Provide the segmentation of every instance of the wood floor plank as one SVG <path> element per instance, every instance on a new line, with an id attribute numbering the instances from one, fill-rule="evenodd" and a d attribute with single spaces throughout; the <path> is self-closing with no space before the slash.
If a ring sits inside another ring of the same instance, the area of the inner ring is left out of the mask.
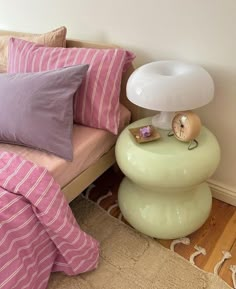
<path id="1" fill-rule="evenodd" d="M 228 240 L 233 240 L 233 243 L 229 251 L 231 253 L 232 257 L 224 263 L 220 270 L 219 274 L 229 285 L 233 287 L 232 274 L 232 273 L 229 269 L 230 265 L 236 265 L 236 212 L 235 212 L 229 223 L 227 225 L 228 228 L 227 228 L 222 236 L 223 239 L 223 237 Z"/>
<path id="2" fill-rule="evenodd" d="M 203 266 L 202 269 L 207 270 L 205 271 L 213 272 L 214 267 L 216 263 L 220 261 L 222 257 L 223 256 L 222 251 L 229 251 L 231 250 L 236 239 L 236 212 L 234 212 L 234 213 L 225 225 L 224 229 L 219 236 L 212 247 L 212 249 L 209 253 L 206 262 Z"/>
<path id="3" fill-rule="evenodd" d="M 224 262 L 224 263 L 220 271 L 219 276 L 227 283 L 232 287 L 233 287 L 232 274 L 232 273 L 229 268 L 231 264 L 232 265 L 236 265 L 236 239 L 233 245 L 233 246 L 230 251 L 232 255 L 232 258 Z"/>

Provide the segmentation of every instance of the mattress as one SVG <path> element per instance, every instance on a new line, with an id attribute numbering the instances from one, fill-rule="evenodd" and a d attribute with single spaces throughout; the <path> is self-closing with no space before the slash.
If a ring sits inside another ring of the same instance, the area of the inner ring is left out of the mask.
<path id="1" fill-rule="evenodd" d="M 75 124 L 73 128 L 73 161 L 70 162 L 49 153 L 25 147 L 16 145 L 4 144 L 0 143 L 0 150 L 3 150 L 16 153 L 38 165 L 45 167 L 52 175 L 57 183 L 62 187 L 68 184 L 73 179 L 82 172 L 87 169 L 90 165 L 94 163 L 115 144 L 117 137 L 109 132 L 99 129 L 97 129 Z M 119 132 L 129 123 L 131 114 L 129 110 L 122 105 L 120 105 L 120 117 Z"/>

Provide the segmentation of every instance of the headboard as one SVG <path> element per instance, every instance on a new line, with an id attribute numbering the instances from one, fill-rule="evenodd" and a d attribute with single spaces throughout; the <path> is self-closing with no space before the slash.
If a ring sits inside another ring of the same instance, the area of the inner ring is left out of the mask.
<path id="1" fill-rule="evenodd" d="M 131 111 L 132 115 L 132 120 L 135 120 L 139 118 L 140 113 L 140 109 L 135 105 L 128 100 L 126 94 L 126 84 L 129 77 L 134 70 L 134 68 L 132 64 L 127 71 L 123 74 L 121 87 L 120 100 L 122 104 L 123 104 Z M 102 49 L 119 47 L 119 46 L 111 44 L 103 43 L 91 42 L 83 41 L 76 39 L 67 39 L 66 43 L 66 47 L 82 47 L 95 48 Z M 30 35 L 30 33 L 17 32 L 13 31 L 0 30 L 0 36 L 3 35 L 10 35 L 18 37 L 25 35 L 25 34 Z M 36 35 L 38 34 L 33 34 Z"/>

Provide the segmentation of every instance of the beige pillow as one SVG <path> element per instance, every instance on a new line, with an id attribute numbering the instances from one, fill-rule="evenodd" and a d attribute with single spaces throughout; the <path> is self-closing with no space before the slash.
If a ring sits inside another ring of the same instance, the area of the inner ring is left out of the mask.
<path id="1" fill-rule="evenodd" d="M 0 72 L 6 72 L 7 70 L 7 64 L 8 46 L 8 42 L 11 37 L 15 37 L 23 39 L 29 41 L 34 42 L 38 44 L 42 44 L 46 46 L 55 47 L 66 47 L 66 34 L 67 30 L 66 27 L 62 26 L 62 27 L 56 29 L 52 31 L 42 34 L 21 33 L 17 32 L 0 32 L 0 34 L 4 34 L 5 35 L 0 35 Z"/>

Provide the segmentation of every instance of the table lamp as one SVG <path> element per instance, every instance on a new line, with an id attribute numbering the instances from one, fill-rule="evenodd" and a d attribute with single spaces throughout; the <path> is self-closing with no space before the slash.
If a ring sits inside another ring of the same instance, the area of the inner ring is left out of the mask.
<path id="1" fill-rule="evenodd" d="M 213 99 L 214 95 L 214 83 L 209 73 L 202 67 L 198 65 L 186 62 L 173 60 L 166 61 L 157 61 L 146 64 L 140 67 L 133 72 L 127 82 L 127 96 L 130 101 L 139 106 L 147 109 L 159 111 L 159 113 L 152 118 L 152 125 L 159 128 L 168 130 L 171 129 L 171 123 L 175 112 L 180 111 L 192 110 L 205 105 Z"/>

